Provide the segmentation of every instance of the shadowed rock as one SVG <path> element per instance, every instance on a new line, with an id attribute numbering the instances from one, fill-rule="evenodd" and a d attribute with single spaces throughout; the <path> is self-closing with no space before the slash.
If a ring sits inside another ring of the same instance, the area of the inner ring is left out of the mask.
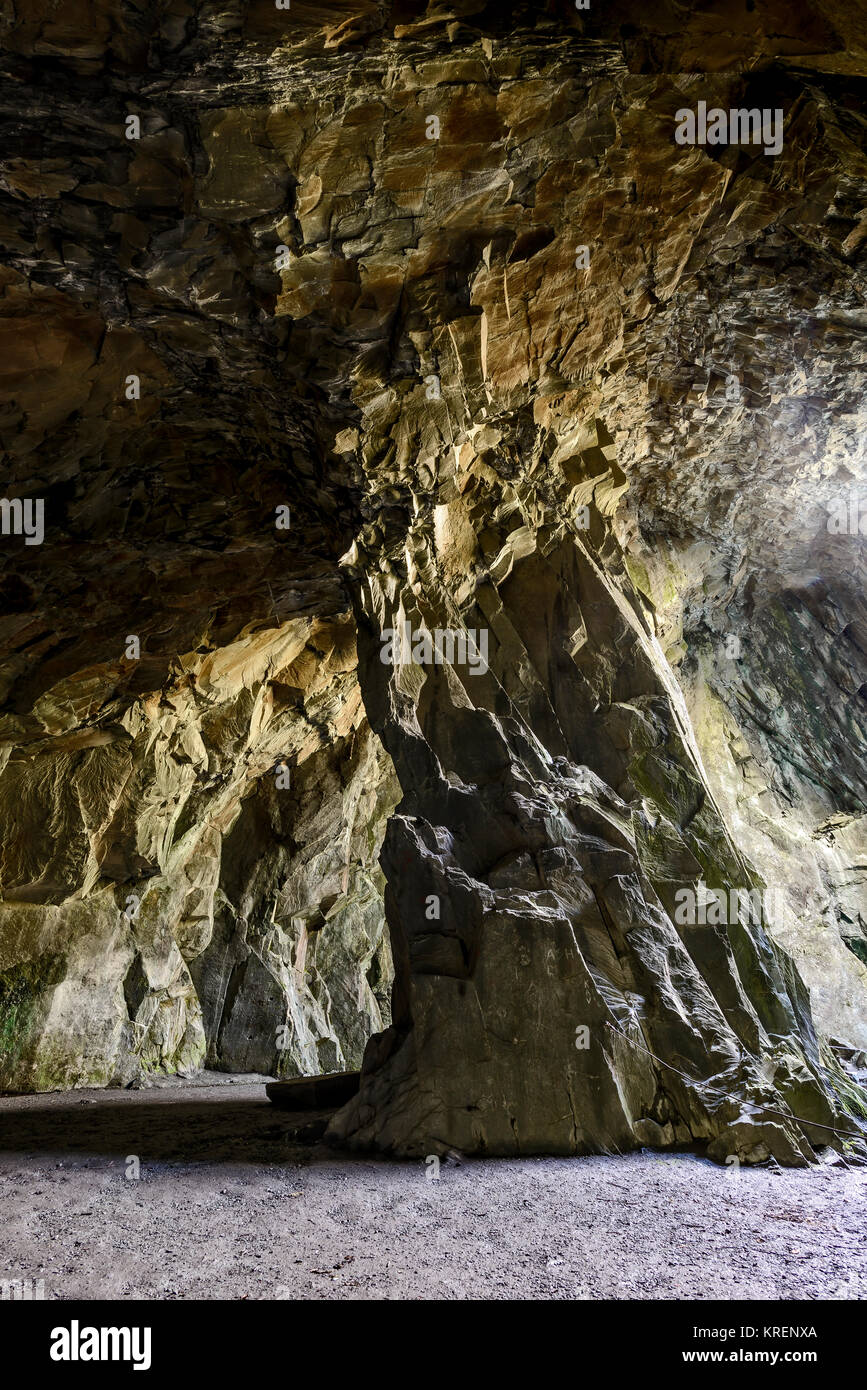
<path id="1" fill-rule="evenodd" d="M 343 1105 L 357 1093 L 360 1075 L 359 1071 L 298 1078 L 291 1081 L 268 1083 L 265 1089 L 269 1100 L 278 1108 L 296 1111 L 326 1109 Z"/>

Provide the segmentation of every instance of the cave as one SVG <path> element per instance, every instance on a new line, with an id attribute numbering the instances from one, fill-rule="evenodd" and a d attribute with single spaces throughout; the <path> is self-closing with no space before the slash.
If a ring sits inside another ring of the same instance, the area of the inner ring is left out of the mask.
<path id="1" fill-rule="evenodd" d="M 664 1168 L 676 1203 L 771 1202 L 772 1176 L 825 1214 L 863 1196 L 867 1143 L 867 412 L 864 407 L 867 237 L 867 23 L 841 0 L 593 4 L 409 0 L 181 0 L 15 3 L 1 16 L 4 154 L 0 184 L 0 530 L 0 1191 L 14 1169 L 45 1185 L 60 1154 L 84 1202 L 95 1164 L 127 1190 L 180 1164 L 234 1201 L 243 1170 L 298 1184 L 297 1170 L 355 1176 L 356 1224 L 372 1209 L 365 1172 L 431 1201 L 452 1182 L 575 1184 L 594 1207 L 613 1173 L 650 1192 Z M 120 1283 L 106 1265 L 75 1272 L 55 1297 L 335 1297 L 340 1280 L 366 1297 L 356 1249 L 301 1288 L 305 1251 L 263 1284 L 251 1269 L 208 1285 L 145 1252 Z M 726 1297 L 715 1262 L 695 1253 L 643 1283 L 637 1268 L 563 1282 L 561 1260 L 497 1297 Z M 748 1242 L 755 1298 L 865 1298 L 867 1257 L 831 1246 L 818 1273 L 776 1280 Z M 19 1237 L 11 1268 L 32 1279 L 32 1237 Z M 440 1297 L 468 1297 L 470 1254 Z M 428 1285 L 409 1256 L 396 1291 Z"/>

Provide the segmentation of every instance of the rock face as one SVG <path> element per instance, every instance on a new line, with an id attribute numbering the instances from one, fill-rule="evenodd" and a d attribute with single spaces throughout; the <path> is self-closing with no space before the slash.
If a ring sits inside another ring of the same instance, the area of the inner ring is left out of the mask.
<path id="1" fill-rule="evenodd" d="M 388 761 L 365 721 L 355 675 L 354 632 L 345 614 L 334 621 L 303 619 L 242 632 L 234 642 L 182 656 L 162 689 L 129 704 L 115 692 L 123 679 L 123 660 L 54 685 L 22 727 L 3 772 L 2 1084 L 12 1090 L 128 1082 L 145 1070 L 189 1071 L 200 1065 L 289 1076 L 360 1064 L 367 1037 L 387 1020 L 391 961 L 382 915 L 382 875 L 376 860 L 386 817 L 396 797 Z M 90 700 L 104 708 L 102 718 L 88 728 L 74 711 Z"/>
<path id="2" fill-rule="evenodd" d="M 0 98 L 12 122 L 0 202 L 8 498 L 44 502 L 44 539 L 4 524 L 2 549 L 0 1084 L 21 1089 L 131 1080 L 143 1070 L 208 1066 L 298 1076 L 363 1067 L 360 1091 L 331 1122 L 333 1140 L 397 1151 L 582 1152 L 704 1142 L 713 1157 L 805 1163 L 820 1144 L 856 1144 L 867 1103 L 838 1060 L 867 1046 L 864 526 L 865 26 L 832 0 L 795 15 L 768 0 L 705 11 L 621 5 L 314 2 L 124 7 L 98 0 L 87 26 L 38 5 L 10 28 Z M 678 143 L 680 114 L 701 108 L 766 113 L 758 143 Z"/>
<path id="3" fill-rule="evenodd" d="M 823 1077 L 833 1059 L 818 1044 L 798 974 L 758 922 L 738 912 L 724 925 L 709 912 L 683 924 L 677 906 L 699 881 L 728 895 L 737 884 L 761 896 L 763 887 L 734 845 L 704 777 L 685 707 L 603 515 L 591 502 L 594 525 L 585 541 L 572 522 L 583 475 L 594 480 L 594 498 L 615 497 L 620 478 L 606 431 L 570 439 L 566 456 L 539 440 L 522 469 L 516 440 L 491 441 L 515 466 L 510 485 L 472 448 L 458 461 L 447 526 L 410 523 L 411 544 L 380 529 L 354 552 L 366 708 L 393 760 L 405 794 L 388 826 L 383 852 L 391 935 L 407 945 L 397 959 L 394 1027 L 371 1045 L 359 1096 L 334 1120 L 333 1136 L 413 1152 L 431 1138 L 464 1150 L 573 1152 L 705 1139 L 715 1157 L 803 1159 L 809 1151 L 786 1115 L 789 1104 L 816 1143 L 835 1126 L 835 1111 Z M 487 662 L 386 666 L 381 635 L 406 623 L 413 632 L 487 632 Z"/>

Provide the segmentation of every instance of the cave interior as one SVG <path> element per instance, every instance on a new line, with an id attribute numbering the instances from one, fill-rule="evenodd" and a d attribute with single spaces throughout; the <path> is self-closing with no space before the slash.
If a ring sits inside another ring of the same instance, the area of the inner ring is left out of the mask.
<path id="1" fill-rule="evenodd" d="M 33 3 L 0 17 L 5 138 L 0 193 L 0 379 L 4 493 L 0 553 L 0 1088 L 8 1094 L 139 1087 L 221 1073 L 286 1084 L 341 1074 L 343 1087 L 314 1132 L 333 1146 L 398 1155 L 589 1155 L 694 1149 L 720 1163 L 811 1165 L 822 1150 L 867 1157 L 867 707 L 865 307 L 867 256 L 867 22 L 844 0 L 673 5 L 316 0 Z M 735 112 L 761 114 L 753 139 L 735 139 Z M 705 126 L 680 141 L 684 110 Z"/>

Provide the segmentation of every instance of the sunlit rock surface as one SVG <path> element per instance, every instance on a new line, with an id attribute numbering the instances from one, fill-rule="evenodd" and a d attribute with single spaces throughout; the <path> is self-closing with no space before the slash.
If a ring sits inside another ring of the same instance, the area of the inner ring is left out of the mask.
<path id="1" fill-rule="evenodd" d="M 577 1152 L 707 1142 L 714 1157 L 807 1162 L 815 1144 L 842 1143 L 867 1112 L 837 1058 L 867 1047 L 865 776 L 864 436 L 865 24 L 843 4 L 674 7 L 550 4 L 256 3 L 92 8 L 79 14 L 36 5 L 7 25 L 1 99 L 10 124 L 0 196 L 0 320 L 6 496 L 45 499 L 45 541 L 2 536 L 0 1084 L 21 1089 L 130 1081 L 149 1071 L 217 1067 L 290 1076 L 356 1068 L 366 1047 L 361 1092 L 332 1122 L 333 1139 L 402 1151 Z M 676 144 L 676 113 L 699 104 L 783 112 L 782 147 Z M 483 659 L 383 662 L 385 632 L 484 635 Z M 679 894 L 774 892 L 775 913 L 679 921 Z"/>
<path id="2" fill-rule="evenodd" d="M 9 750 L 2 781 L 3 1085 L 23 1089 L 129 1081 L 152 1070 L 188 1071 L 202 1065 L 290 1075 L 359 1064 L 367 1037 L 387 1019 L 390 954 L 381 916 L 382 876 L 376 859 L 386 816 L 395 799 L 388 762 L 365 722 L 355 672 L 353 629 L 344 614 L 333 622 L 303 619 L 239 634 L 235 642 L 179 657 L 167 685 L 127 706 L 119 694 L 125 662 L 57 684 L 37 707 L 43 737 L 21 719 L 32 738 Z M 86 694 L 105 711 L 97 725 L 81 727 L 73 711 Z"/>

